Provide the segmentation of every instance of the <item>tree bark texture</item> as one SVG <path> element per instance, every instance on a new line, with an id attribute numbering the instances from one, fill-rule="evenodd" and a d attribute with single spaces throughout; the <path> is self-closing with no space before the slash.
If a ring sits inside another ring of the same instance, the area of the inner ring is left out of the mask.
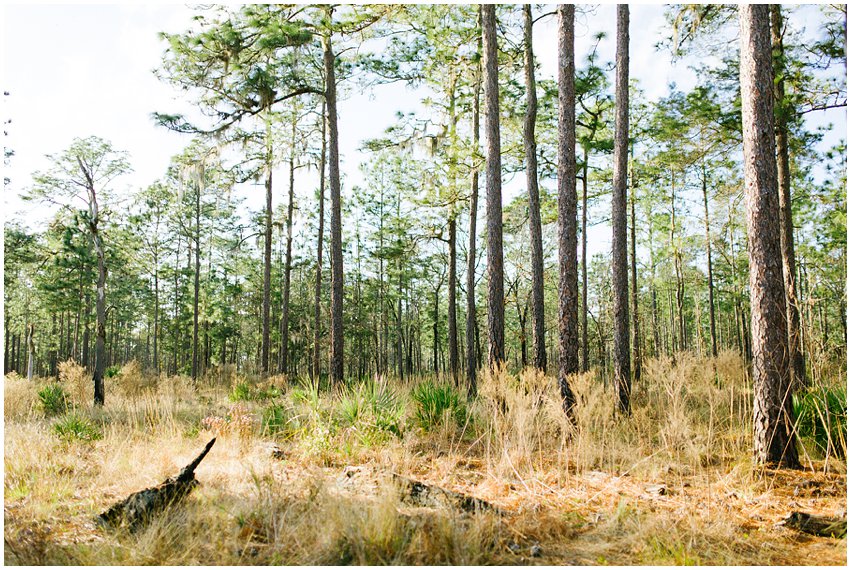
<path id="1" fill-rule="evenodd" d="M 314 335 L 312 371 L 314 378 L 319 378 L 320 372 L 320 347 L 321 325 L 321 294 L 324 227 L 324 205 L 326 158 L 327 124 L 326 104 L 323 100 L 322 107 L 322 139 L 320 159 L 320 179 L 318 200 L 319 204 L 316 274 L 314 296 Z"/>
<path id="2" fill-rule="evenodd" d="M 748 236 L 754 395 L 754 452 L 758 463 L 776 463 L 788 467 L 798 467 L 798 459 L 793 425 L 785 294 L 782 259 L 773 113 L 774 102 L 769 9 L 768 5 L 740 5 L 739 10 L 741 53 L 740 72 L 747 228 Z"/>
<path id="3" fill-rule="evenodd" d="M 343 304 L 343 264 L 342 241 L 341 198 L 339 162 L 335 67 L 335 60 L 329 31 L 324 40 L 324 65 L 326 85 L 325 97 L 327 106 L 329 137 L 329 180 L 331 207 L 331 332 L 330 376 L 334 383 L 342 382 L 344 373 Z M 329 21 L 334 10 L 328 6 L 327 10 Z"/>
<path id="4" fill-rule="evenodd" d="M 629 24 L 629 5 L 619 4 L 617 8 L 617 27 L 615 101 L 614 165 L 612 211 L 613 240 L 612 245 L 612 273 L 614 326 L 614 366 L 616 398 L 621 411 L 629 413 L 631 388 L 630 367 L 627 238 L 627 211 L 626 204 L 627 176 L 628 132 Z"/>
<path id="5" fill-rule="evenodd" d="M 558 9 L 558 96 L 559 102 L 558 125 L 558 220 L 559 268 L 558 301 L 559 360 L 558 381 L 564 411 L 570 417 L 575 401 L 569 382 L 569 376 L 579 372 L 578 313 L 577 236 L 576 171 L 575 147 L 576 143 L 575 116 L 575 6 L 563 3 Z"/>
<path id="6" fill-rule="evenodd" d="M 474 89 L 473 112 L 473 151 L 471 177 L 471 193 L 469 223 L 469 240 L 467 256 L 466 295 L 467 312 L 466 317 L 466 371 L 468 387 L 468 396 L 472 398 L 476 395 L 477 387 L 476 383 L 477 367 L 477 337 L 475 291 L 476 232 L 478 208 L 479 174 L 478 164 L 480 116 L 481 66 L 481 59 L 477 58 L 476 80 Z M 482 54 L 482 39 L 480 33 L 478 37 L 477 53 Z M 481 29 L 481 6 L 478 11 L 478 25 Z"/>
<path id="7" fill-rule="evenodd" d="M 524 125 L 524 144 L 527 188 L 529 203 L 529 225 L 531 252 L 532 284 L 531 294 L 533 346 L 533 367 L 546 372 L 546 350 L 545 333 L 543 255 L 541 219 L 537 167 L 537 151 L 535 137 L 535 125 L 537 114 L 537 101 L 532 38 L 532 21 L 531 5 L 523 5 L 524 22 L 524 55 L 526 100 L 527 104 Z"/>
<path id="8" fill-rule="evenodd" d="M 486 164 L 488 289 L 488 363 L 492 368 L 500 365 L 505 361 L 504 334 L 504 284 L 501 171 L 499 109 L 499 95 L 495 6 L 490 4 L 482 6 L 482 29 L 484 58 L 484 87 L 486 122 Z"/>

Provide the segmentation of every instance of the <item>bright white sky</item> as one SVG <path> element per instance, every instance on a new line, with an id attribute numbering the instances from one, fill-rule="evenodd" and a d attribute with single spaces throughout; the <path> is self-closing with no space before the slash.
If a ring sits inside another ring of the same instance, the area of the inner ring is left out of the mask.
<path id="1" fill-rule="evenodd" d="M 12 179 L 11 191 L 4 195 L 5 219 L 22 219 L 33 225 L 47 218 L 40 205 L 23 203 L 18 196 L 30 182 L 30 173 L 50 167 L 44 154 L 61 152 L 76 137 L 96 135 L 111 141 L 115 148 L 128 151 L 135 171 L 120 182 L 132 190 L 144 187 L 163 175 L 171 157 L 181 151 L 190 138 L 156 126 L 151 118 L 152 111 L 175 112 L 189 109 L 175 89 L 157 80 L 151 72 L 159 64 L 165 45 L 158 38 L 159 31 L 178 32 L 189 28 L 192 10 L 182 5 L 6 5 L 2 29 L 2 87 L 12 95 L 5 97 L 2 118 L 13 118 L 4 145 L 16 151 L 6 175 Z M 378 87 L 368 94 L 354 93 L 339 105 L 341 168 L 344 190 L 363 183 L 358 166 L 364 158 L 357 150 L 363 140 L 378 136 L 394 121 L 395 111 L 415 111 L 423 94 L 397 84 Z M 670 82 L 685 90 L 693 86 L 694 78 L 685 61 L 673 67 L 667 53 L 654 50 L 665 25 L 662 5 L 635 5 L 631 7 L 630 75 L 638 80 L 651 100 L 667 94 Z M 595 32 L 606 31 L 610 37 L 600 45 L 600 62 L 614 60 L 614 5 L 606 4 L 587 15 L 577 14 L 577 60 L 585 57 Z M 556 34 L 554 18 L 548 18 L 535 25 L 535 52 L 541 66 L 538 79 L 555 77 Z M 845 110 L 812 119 L 822 122 L 833 121 L 837 126 L 835 140 L 846 133 Z M 256 210 L 262 206 L 261 187 L 244 188 L 247 206 Z M 591 233 L 592 251 L 608 248 L 608 233 L 601 228 L 598 237 Z M 525 186 L 521 175 L 505 185 L 506 202 Z M 276 206 L 285 200 L 284 174 L 277 174 L 274 199 Z M 297 192 L 306 196 L 316 185 L 314 172 L 309 179 L 297 180 Z"/>

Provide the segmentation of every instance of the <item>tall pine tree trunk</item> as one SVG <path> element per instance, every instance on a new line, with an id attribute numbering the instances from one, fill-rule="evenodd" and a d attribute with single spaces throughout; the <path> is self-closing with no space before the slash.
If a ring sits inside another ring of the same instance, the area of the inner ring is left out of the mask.
<path id="1" fill-rule="evenodd" d="M 773 81 L 769 13 L 768 5 L 740 5 L 739 12 L 741 46 L 740 79 L 741 84 L 745 187 L 749 252 L 749 271 L 753 352 L 754 412 L 754 452 L 759 463 L 776 463 L 788 467 L 799 467 L 793 424 L 791 378 L 789 369 L 788 344 L 782 259 L 779 205 L 773 124 L 773 95 L 769 89 Z"/>
<path id="2" fill-rule="evenodd" d="M 327 125 L 326 104 L 323 100 L 322 107 L 322 138 L 320 160 L 320 179 L 318 200 L 319 204 L 319 211 L 317 245 L 317 255 L 314 297 L 314 323 L 313 364 L 311 369 L 313 377 L 318 379 L 320 374 L 320 354 L 321 318 L 321 301 L 322 267 L 324 228 L 324 204 L 326 157 Z"/>
<path id="3" fill-rule="evenodd" d="M 106 302 L 105 291 L 106 275 L 105 256 L 101 239 L 96 222 L 91 225 L 93 240 L 97 258 L 97 265 L 98 271 L 96 287 L 96 324 L 95 357 L 93 377 L 94 389 L 94 404 L 103 406 L 105 399 L 104 377 L 106 366 Z"/>
<path id="4" fill-rule="evenodd" d="M 197 381 L 198 377 L 199 351 L 199 303 L 200 281 L 200 202 L 204 173 L 203 168 L 201 168 L 200 175 L 196 181 L 195 234 L 194 239 L 195 243 L 194 282 L 193 311 L 193 331 L 192 352 L 191 375 L 193 381 Z"/>
<path id="5" fill-rule="evenodd" d="M 475 285 L 476 235 L 478 204 L 479 171 L 478 165 L 480 114 L 481 66 L 480 56 L 477 60 L 476 78 L 474 90 L 473 113 L 473 149 L 471 177 L 471 191 L 469 229 L 469 240 L 467 256 L 466 295 L 467 312 L 466 317 L 466 336 L 467 340 L 466 351 L 466 370 L 468 386 L 468 396 L 472 398 L 476 395 L 477 351 L 478 336 L 476 318 Z M 482 53 L 482 41 L 480 33 L 478 38 L 477 55 Z M 481 29 L 481 7 L 478 9 L 478 25 Z"/>
<path id="6" fill-rule="evenodd" d="M 344 373 L 343 304 L 343 263 L 342 240 L 341 201 L 338 138 L 335 67 L 335 58 L 332 48 L 330 29 L 324 39 L 324 65 L 326 84 L 325 98 L 327 106 L 329 135 L 329 179 L 331 206 L 331 332 L 330 376 L 334 383 L 342 382 Z M 333 8 L 328 6 L 326 12 L 329 23 L 332 16 Z"/>
<path id="7" fill-rule="evenodd" d="M 488 298 L 488 365 L 493 368 L 501 365 L 505 359 L 504 324 L 504 290 L 502 204 L 499 107 L 499 87 L 495 6 L 491 4 L 482 5 L 482 29 L 484 58 L 484 87 L 486 122 L 486 163 L 487 218 Z"/>
<path id="8" fill-rule="evenodd" d="M 546 353 L 544 307 L 544 289 L 542 233 L 537 168 L 537 154 L 535 136 L 535 125 L 537 114 L 537 101 L 532 38 L 532 22 L 531 5 L 525 3 L 523 7 L 524 21 L 524 57 L 526 98 L 527 104 L 524 125 L 524 142 L 527 188 L 529 203 L 529 226 L 531 246 L 532 286 L 531 294 L 532 306 L 533 356 L 533 367 L 546 372 Z"/>
<path id="9" fill-rule="evenodd" d="M 271 345 L 270 336 L 271 279 L 272 247 L 272 175 L 273 167 L 272 144 L 271 109 L 267 106 L 266 113 L 266 159 L 265 203 L 264 222 L 265 226 L 264 237 L 263 297 L 262 306 L 262 330 L 261 353 L 261 375 L 266 376 L 269 370 L 270 352 Z"/>
<path id="10" fill-rule="evenodd" d="M 576 141 L 575 120 L 575 6 L 563 3 L 558 9 L 558 96 L 559 102 L 558 125 L 558 209 L 559 281 L 558 287 L 559 359 L 558 382 L 564 412 L 571 418 L 575 399 L 569 384 L 569 376 L 579 372 L 578 322 L 577 228 L 576 179 L 575 148 Z M 587 352 L 584 356 L 587 362 Z"/>
<path id="11" fill-rule="evenodd" d="M 457 264 L 456 260 L 457 252 L 456 241 L 457 243 L 457 224 L 454 212 L 453 212 L 449 221 L 449 232 L 448 240 L 449 251 L 448 274 L 448 313 L 447 317 L 448 335 L 449 367 L 450 376 L 454 385 L 458 386 L 458 374 L 459 370 L 458 355 L 457 310 L 456 289 L 457 291 Z"/>
<path id="12" fill-rule="evenodd" d="M 630 236 L 631 240 L 630 247 L 632 288 L 631 292 L 632 314 L 632 356 L 634 364 L 633 370 L 634 380 L 638 381 L 641 377 L 642 352 L 641 348 L 642 344 L 639 323 L 639 302 L 637 272 L 636 231 L 636 211 L 635 206 L 636 202 L 637 180 L 633 163 L 631 170 L 631 187 L 630 203 L 631 213 Z"/>
<path id="13" fill-rule="evenodd" d="M 613 239 L 612 244 L 612 278 L 614 309 L 614 366 L 616 397 L 620 410 L 628 413 L 630 409 L 630 394 L 631 390 L 628 283 L 627 242 L 627 210 L 626 206 L 627 174 L 628 115 L 629 41 L 629 5 L 619 4 L 617 8 L 617 33 L 615 99 L 614 166 L 612 212 Z"/>
<path id="14" fill-rule="evenodd" d="M 775 103 L 774 124 L 775 130 L 780 219 L 780 233 L 784 280 L 786 296 L 786 308 L 788 332 L 788 340 L 792 378 L 797 389 L 807 384 L 801 338 L 801 328 L 796 277 L 796 260 L 794 242 L 791 200 L 791 179 L 789 159 L 788 122 L 792 109 L 785 96 L 785 57 L 782 36 L 783 23 L 780 5 L 772 4 L 770 8 L 771 34 L 774 69 L 774 95 Z"/>
<path id="15" fill-rule="evenodd" d="M 294 105 L 291 127 L 291 141 L 292 145 L 289 163 L 289 187 L 286 226 L 287 234 L 284 273 L 282 317 L 281 322 L 281 352 L 279 366 L 279 373 L 288 374 L 289 326 L 289 313 L 292 258 L 292 232 L 294 205 L 294 191 L 295 151 L 297 131 L 297 113 Z"/>

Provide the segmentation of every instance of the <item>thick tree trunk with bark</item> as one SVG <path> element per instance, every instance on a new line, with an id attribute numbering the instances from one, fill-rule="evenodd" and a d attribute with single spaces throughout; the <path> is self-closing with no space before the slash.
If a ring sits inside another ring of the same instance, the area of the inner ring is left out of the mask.
<path id="1" fill-rule="evenodd" d="M 524 61 L 525 73 L 526 111 L 524 125 L 524 144 L 527 188 L 529 203 L 529 225 L 531 252 L 532 284 L 531 294 L 533 346 L 533 367 L 546 372 L 546 352 L 544 306 L 543 248 L 537 166 L 537 153 L 535 137 L 535 125 L 537 114 L 537 101 L 532 38 L 532 21 L 531 5 L 525 3 L 523 7 L 524 21 Z"/>
<path id="2" fill-rule="evenodd" d="M 612 246 L 612 272 L 614 323 L 614 366 L 616 397 L 621 412 L 630 412 L 631 375 L 630 368 L 628 277 L 627 246 L 627 211 L 626 204 L 627 176 L 628 132 L 629 24 L 629 5 L 620 4 L 617 8 L 617 35 L 615 97 L 616 101 L 615 117 L 614 168 L 612 210 L 613 239 Z"/>
<path id="3" fill-rule="evenodd" d="M 319 209 L 317 245 L 317 255 L 314 297 L 314 332 L 312 374 L 314 378 L 319 378 L 320 372 L 320 351 L 321 319 L 321 294 L 324 227 L 324 204 L 326 159 L 327 123 L 326 104 L 323 100 L 322 107 L 322 138 L 320 160 Z"/>
<path id="4" fill-rule="evenodd" d="M 499 107 L 499 88 L 495 5 L 482 5 L 482 29 L 484 58 L 484 87 L 486 122 L 486 162 L 487 220 L 488 296 L 488 363 L 491 368 L 499 366 L 505 361 L 504 320 L 504 289 L 502 203 L 500 142 Z"/>
<path id="5" fill-rule="evenodd" d="M 476 321 L 475 281 L 476 239 L 476 227 L 478 208 L 479 172 L 478 166 L 480 111 L 481 69 L 481 59 L 477 58 L 476 80 L 474 90 L 473 113 L 473 151 L 471 177 L 471 192 L 469 226 L 469 241 L 467 255 L 466 296 L 467 311 L 466 318 L 466 370 L 468 386 L 468 397 L 475 397 L 477 390 L 476 382 L 477 368 L 477 347 L 478 339 Z M 481 33 L 478 37 L 477 53 L 481 55 L 482 49 Z M 478 12 L 478 24 L 481 29 L 481 6 Z"/>
<path id="6" fill-rule="evenodd" d="M 331 207 L 331 331 L 330 377 L 336 383 L 342 382 L 344 373 L 343 304 L 343 266 L 341 204 L 336 93 L 335 60 L 329 31 L 324 38 L 324 65 L 326 84 L 325 96 L 328 115 L 329 143 L 329 180 Z M 329 21 L 332 15 L 333 8 L 329 6 L 326 10 Z"/>
<path id="7" fill-rule="evenodd" d="M 575 119 L 575 9 L 573 5 L 565 4 L 558 7 L 558 96 L 559 102 L 558 125 L 558 209 L 559 277 L 558 289 L 559 357 L 558 383 L 564 412 L 571 418 L 575 399 L 569 384 L 569 376 L 579 372 L 578 322 L 577 228 L 576 179 L 575 146 L 576 142 Z"/>
<path id="8" fill-rule="evenodd" d="M 754 396 L 754 452 L 759 463 L 776 463 L 788 467 L 799 467 L 792 415 L 792 395 L 789 365 L 782 254 L 780 243 L 779 205 L 774 138 L 771 43 L 768 5 L 740 5 L 739 12 L 741 47 L 740 80 L 741 84 L 745 187 L 748 232 Z"/>
<path id="9" fill-rule="evenodd" d="M 792 377 L 796 388 L 805 387 L 807 382 L 801 338 L 801 328 L 796 277 L 796 260 L 794 242 L 791 197 L 791 179 L 789 158 L 788 123 L 792 109 L 785 96 L 785 57 L 782 36 L 783 23 L 780 5 L 772 4 L 770 8 L 771 34 L 774 69 L 774 88 L 775 110 L 774 116 L 780 220 L 781 247 L 786 298 L 786 307 L 789 351 Z"/>

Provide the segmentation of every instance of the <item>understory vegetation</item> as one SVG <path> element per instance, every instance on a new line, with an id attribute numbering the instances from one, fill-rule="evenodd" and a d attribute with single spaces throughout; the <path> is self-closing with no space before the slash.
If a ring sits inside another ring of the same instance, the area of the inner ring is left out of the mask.
<path id="1" fill-rule="evenodd" d="M 752 460 L 752 392 L 744 362 L 732 352 L 723 352 L 714 360 L 684 354 L 645 362 L 643 377 L 634 387 L 632 416 L 616 414 L 611 389 L 592 372 L 574 378 L 575 425 L 564 417 L 555 380 L 533 370 L 483 376 L 477 400 L 432 377 L 410 378 L 405 382 L 374 377 L 332 388 L 322 382 L 274 376 L 261 382 L 224 367 L 193 383 L 188 377 L 145 374 L 134 361 L 122 367 L 110 378 L 111 396 L 101 409 L 90 404 L 91 376 L 71 361 L 60 365 L 60 377 L 28 381 L 12 373 L 5 378 L 5 562 L 11 564 L 819 564 L 845 564 L 846 540 L 809 537 L 776 525 L 794 509 L 832 517 L 846 508 L 846 413 L 842 367 L 821 370 L 826 381 L 795 400 L 803 471 L 756 468 Z M 215 435 L 217 443 L 197 471 L 201 487 L 138 531 L 100 529 L 93 517 L 129 494 L 171 477 Z M 448 505 L 428 508 L 411 501 L 394 483 L 394 474 L 488 501 L 499 510 L 468 513 Z"/>

